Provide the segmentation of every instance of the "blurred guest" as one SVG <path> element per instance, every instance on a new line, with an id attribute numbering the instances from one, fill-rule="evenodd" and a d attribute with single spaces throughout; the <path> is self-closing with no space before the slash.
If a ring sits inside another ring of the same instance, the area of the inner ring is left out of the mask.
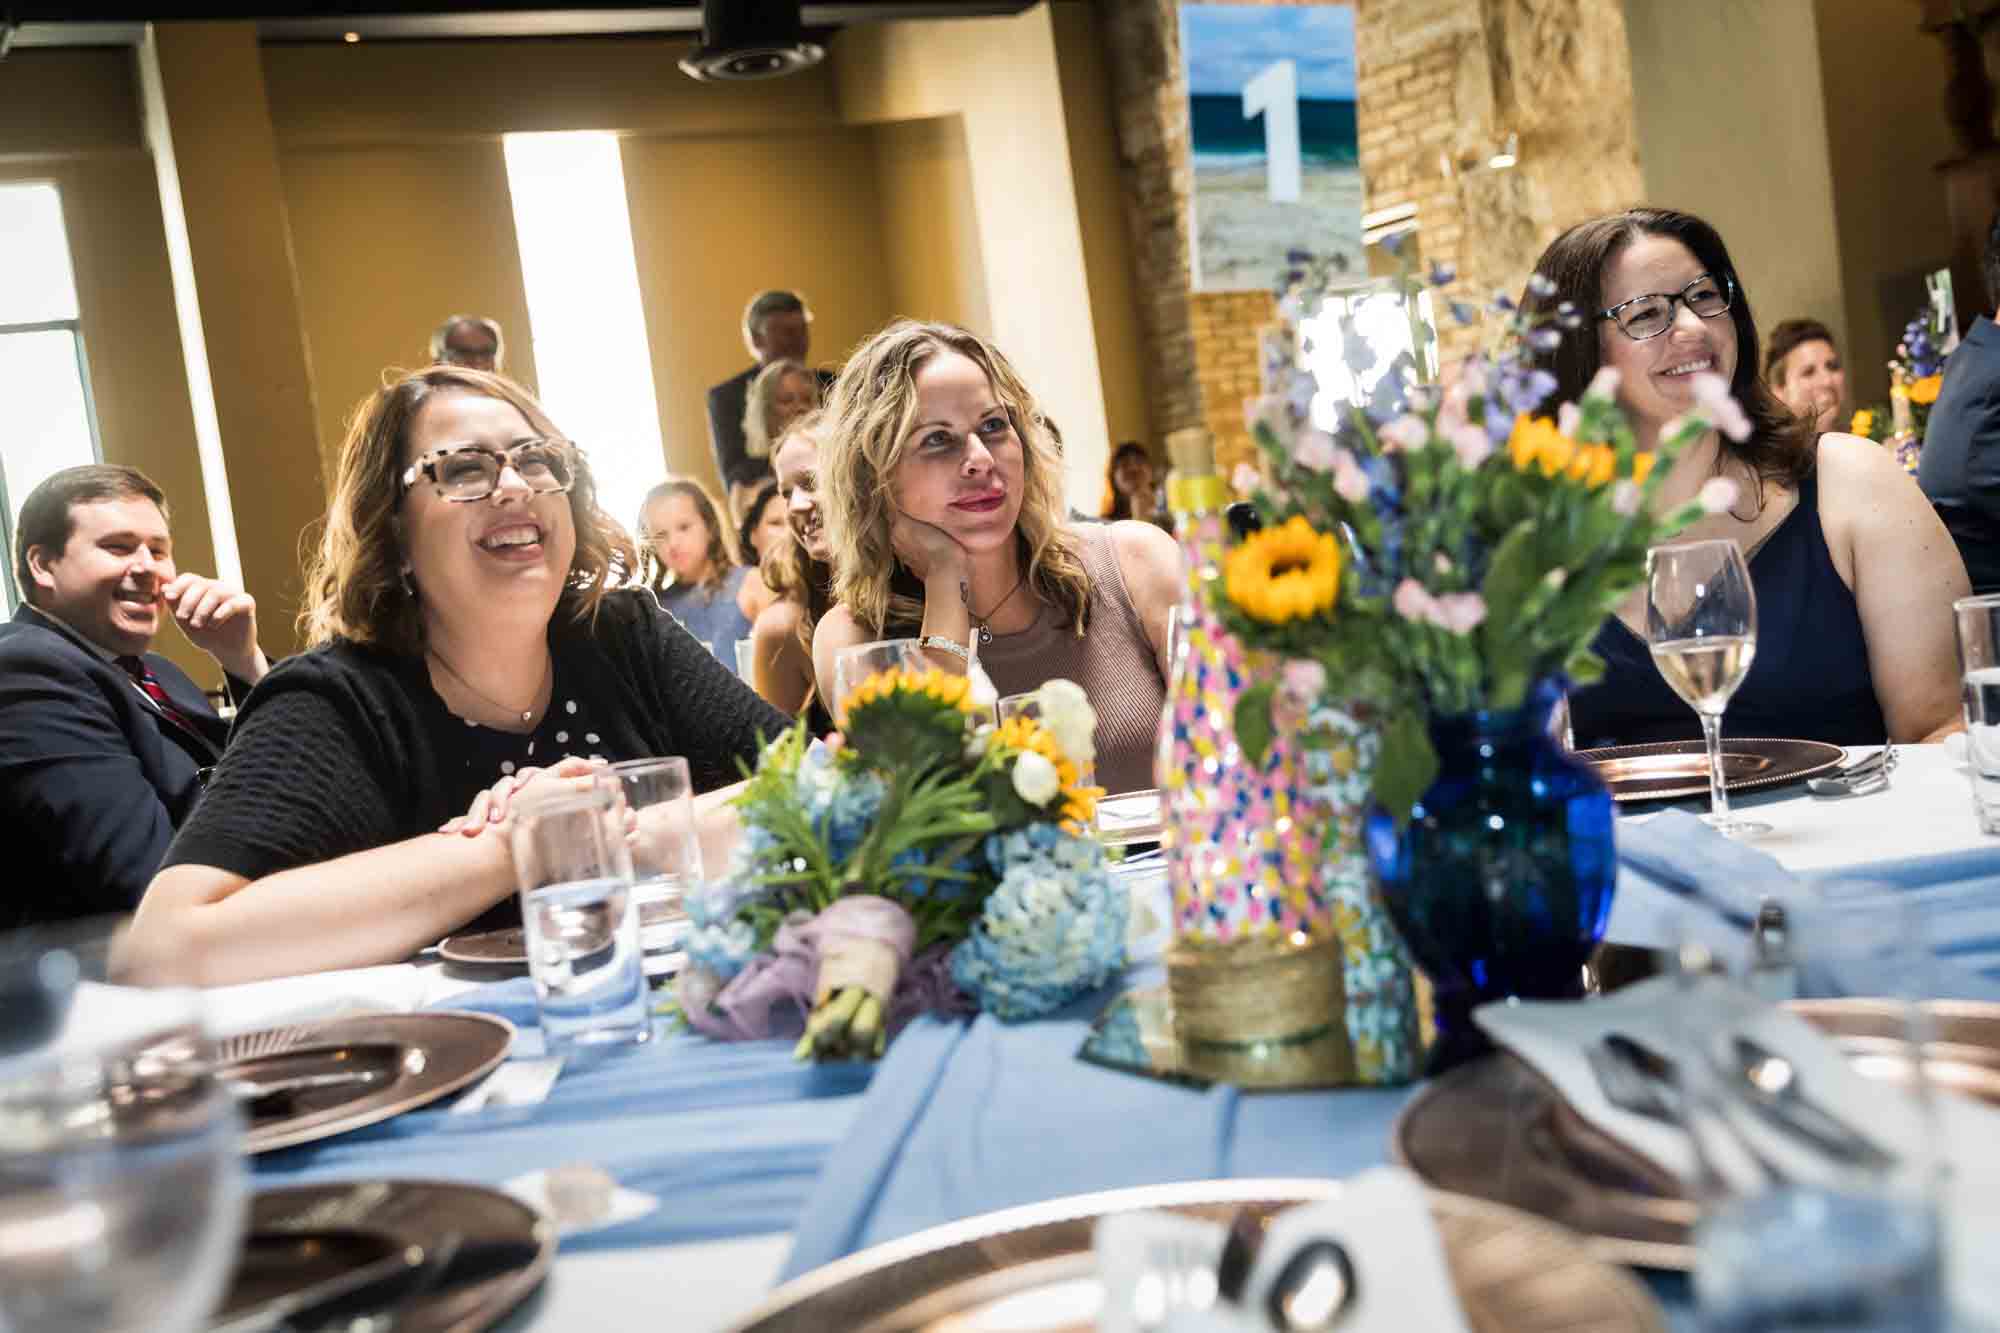
<path id="1" fill-rule="evenodd" d="M 2000 592 L 2000 328 L 1991 317 L 1980 315 L 1946 362 L 1939 394 L 1927 420 L 1919 460 L 1918 481 L 1950 533 L 1966 565 L 1973 588 L 1980 593 Z M 2000 306 L 2000 215 L 1996 215 L 1987 239 L 1983 262 L 1989 300 Z"/>
<path id="2" fill-rule="evenodd" d="M 727 528 L 720 522 L 712 496 L 695 481 L 676 478 L 654 487 L 648 494 L 640 516 L 641 580 L 656 591 L 660 603 L 732 670 L 736 670 L 736 644 L 748 637 L 756 616 L 772 599 L 753 568 L 737 563 Z"/>
<path id="3" fill-rule="evenodd" d="M 745 563 L 761 567 L 768 553 L 780 544 L 790 540 L 787 511 L 775 480 L 760 487 L 746 508 L 738 529 L 738 551 Z"/>
<path id="4" fill-rule="evenodd" d="M 1154 461 L 1145 446 L 1137 441 L 1128 440 L 1119 444 L 1108 461 L 1105 494 L 1099 516 L 1106 521 L 1133 519 L 1152 522 L 1171 533 L 1172 525 L 1163 508 L 1156 486 Z"/>
<path id="5" fill-rule="evenodd" d="M 1791 319 L 1775 326 L 1765 358 L 1764 373 L 1767 383 L 1785 405 L 1820 432 L 1836 431 L 1842 423 L 1840 414 L 1846 400 L 1846 375 L 1830 329 L 1812 319 Z"/>
<path id="6" fill-rule="evenodd" d="M 1964 570 L 1943 526 L 1887 450 L 1855 436 L 1821 432 L 1780 403 L 1757 375 L 1758 335 L 1746 293 L 1720 236 L 1701 219 L 1669 210 L 1641 208 L 1579 224 L 1555 240 L 1536 265 L 1551 291 L 1525 303 L 1548 315 L 1563 301 L 1597 316 L 1564 334 L 1548 360 L 1559 401 L 1575 401 L 1602 367 L 1618 371 L 1618 396 L 1644 452 L 1653 451 L 1666 424 L 1702 404 L 1704 393 L 1726 387 L 1745 417 L 1740 441 L 1713 430 L 1683 453 L 1652 499 L 1661 512 L 1700 498 L 1714 506 L 1683 538 L 1727 538 L 1743 548 L 1757 597 L 1758 633 L 1754 664 L 1728 706 L 1731 734 L 1807 738 L 1847 745 L 1920 740 L 1954 724 L 1959 693 L 1950 602 L 1968 587 Z M 1607 620 L 1592 644 L 1608 668 L 1602 682 L 1571 695 L 1571 718 L 1578 745 L 1590 746 L 1698 737 L 1697 715 L 1663 681 L 1646 643 L 1646 597 L 1641 587 Z"/>
<path id="7" fill-rule="evenodd" d="M 775 361 L 786 360 L 808 363 L 811 315 L 801 297 L 788 290 L 766 290 L 752 299 L 743 316 L 742 333 L 755 364 L 708 391 L 707 403 L 712 447 L 719 480 L 730 498 L 732 513 L 740 512 L 739 493 L 772 476 L 772 466 L 768 457 L 751 457 L 747 451 L 743 425 L 751 382 L 762 368 Z M 821 372 L 822 386 L 831 382 L 831 376 Z"/>
<path id="8" fill-rule="evenodd" d="M 822 380 L 800 361 L 787 358 L 770 362 L 757 373 L 749 389 L 742 424 L 746 456 L 768 466 L 772 445 L 792 422 L 821 407 Z M 749 501 L 757 482 L 731 488 L 731 508 L 739 516 Z"/>
<path id="9" fill-rule="evenodd" d="M 222 752 L 230 731 L 192 679 L 150 648 L 168 608 L 189 640 L 222 666 L 231 696 L 241 700 L 269 666 L 258 644 L 254 600 L 240 589 L 194 573 L 176 571 L 165 494 L 143 474 L 127 466 L 89 465 L 59 471 L 29 493 L 20 512 L 14 560 L 25 603 L 0 630 L 0 839 L 8 848 L 15 890 L 0 900 L 0 927 L 132 909 L 160 864 L 173 833 L 197 804 L 203 776 Z"/>
<path id="10" fill-rule="evenodd" d="M 504 345 L 500 325 L 491 319 L 465 315 L 454 315 L 432 334 L 430 348 L 431 362 L 498 373 L 504 369 Z"/>
<path id="11" fill-rule="evenodd" d="M 883 636 L 895 621 L 916 622 L 933 662 L 963 671 L 975 637 L 981 664 L 1002 695 L 1028 691 L 1057 676 L 1083 687 L 1098 713 L 1097 778 L 1112 792 L 1151 787 L 1154 743 L 1165 693 L 1167 620 L 1182 588 L 1179 548 L 1158 527 L 1138 522 L 1065 523 L 1060 455 L 1030 391 L 1000 351 L 970 332 L 948 325 L 901 321 L 876 334 L 849 360 L 834 388 L 821 482 L 839 602 L 821 621 L 814 637 L 815 674 L 824 693 L 840 650 Z"/>
<path id="12" fill-rule="evenodd" d="M 682 754 L 690 761 L 707 855 L 724 854 L 730 814 L 717 792 L 788 720 L 760 700 L 640 588 L 618 588 L 638 563 L 630 538 L 598 507 L 588 462 L 522 388 L 493 374 L 440 366 L 408 375 L 374 393 L 355 414 L 342 449 L 322 538 L 309 564 L 303 626 L 311 650 L 274 668 L 241 710 L 231 744 L 193 817 L 181 828 L 134 921 L 135 953 L 174 960 L 165 975 L 202 984 L 398 961 L 466 924 L 499 925 L 518 918 L 508 831 L 517 800 L 589 784 L 593 761 Z"/>
<path id="13" fill-rule="evenodd" d="M 806 716 L 814 735 L 833 730 L 832 719 L 815 688 L 811 649 L 813 629 L 831 607 L 832 570 L 827 562 L 829 550 L 818 502 L 822 417 L 816 412 L 794 423 L 781 437 L 773 458 L 777 476 L 777 493 L 789 526 L 786 540 L 770 549 L 759 570 L 777 600 L 757 617 L 753 630 L 753 679 L 760 696 L 787 713 Z"/>

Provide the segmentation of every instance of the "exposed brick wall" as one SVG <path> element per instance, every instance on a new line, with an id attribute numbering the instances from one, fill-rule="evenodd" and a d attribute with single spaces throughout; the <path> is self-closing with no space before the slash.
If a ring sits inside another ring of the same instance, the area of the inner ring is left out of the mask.
<path id="1" fill-rule="evenodd" d="M 1517 290 L 1542 247 L 1568 224 L 1638 201 L 1641 188 L 1631 110 L 1630 66 L 1620 0 L 1352 0 L 1356 13 L 1358 137 L 1367 212 L 1414 203 L 1422 258 L 1452 266 L 1459 276 L 1445 296 L 1479 307 L 1498 290 Z M 1223 471 L 1251 451 L 1240 402 L 1258 389 L 1256 330 L 1274 318 L 1271 296 L 1258 292 L 1190 293 L 1189 210 L 1192 181 L 1176 0 L 1098 0 L 1114 83 L 1129 211 L 1145 305 L 1148 369 L 1158 393 L 1153 424 L 1156 433 L 1203 421 L 1213 430 Z M 1447 358 L 1477 349 L 1484 331 L 1442 320 L 1439 333 Z M 1519 137 L 1520 165 L 1504 172 L 1484 165 L 1510 132 Z M 1220 0 L 1229 3 L 1344 3 L 1348 0 Z"/>

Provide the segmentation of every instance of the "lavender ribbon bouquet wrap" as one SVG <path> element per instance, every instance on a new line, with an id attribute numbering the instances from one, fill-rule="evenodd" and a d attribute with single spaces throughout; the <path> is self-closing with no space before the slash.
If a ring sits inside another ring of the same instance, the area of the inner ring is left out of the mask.
<path id="1" fill-rule="evenodd" d="M 895 1031 L 919 1013 L 986 1011 L 1008 1021 L 1036 1018 L 1107 981 L 1121 967 L 1130 899 L 1114 883 L 1090 826 L 1098 791 L 1081 783 L 1093 755 L 1094 715 L 1080 688 L 1064 680 L 1042 686 L 1040 718 L 1016 717 L 994 726 L 963 676 L 899 669 L 869 677 L 844 700 L 842 744 L 809 743 L 803 725 L 768 746 L 738 803 L 745 826 L 728 874 L 690 902 L 689 964 L 678 981 L 681 1007 L 695 1029 L 727 1041 L 797 1036 L 800 1059 L 876 1058 Z"/>

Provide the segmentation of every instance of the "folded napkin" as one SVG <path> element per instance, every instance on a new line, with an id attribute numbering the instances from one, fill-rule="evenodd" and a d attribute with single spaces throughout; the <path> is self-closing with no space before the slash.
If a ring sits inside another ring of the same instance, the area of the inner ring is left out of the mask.
<path id="1" fill-rule="evenodd" d="M 1880 1084 L 1856 1072 L 1834 1044 L 1799 1016 L 1768 1005 L 1715 978 L 1691 986 L 1674 977 L 1660 977 L 1587 1002 L 1500 1002 L 1475 1010 L 1476 1021 L 1500 1044 L 1535 1068 L 1586 1121 L 1671 1173 L 1688 1180 L 1694 1174 L 1694 1151 L 1686 1133 L 1673 1125 L 1618 1109 L 1602 1095 L 1584 1052 L 1611 1033 L 1623 1033 L 1671 1056 L 1681 1032 L 1740 1032 L 1789 1060 L 1813 1101 L 1881 1147 L 1903 1154 L 1934 1154 L 1949 1165 L 1941 1191 L 1948 1282 L 1953 1309 L 1979 1326 L 2000 1328 L 2000 1269 L 1990 1258 L 2000 1240 L 2000 1110 L 1933 1088 L 1933 1120 L 1929 1125 L 1902 1099 L 1883 1096 Z M 1803 1180 L 1828 1170 L 1825 1161 L 1766 1124 L 1732 1125 L 1787 1174 Z"/>
<path id="2" fill-rule="evenodd" d="M 1396 1333 L 1415 1328 L 1431 1333 L 1464 1333 L 1468 1326 L 1456 1297 L 1440 1237 L 1418 1178 L 1401 1167 L 1380 1167 L 1344 1181 L 1336 1198 L 1286 1209 L 1269 1223 L 1237 1304 L 1218 1302 L 1203 1309 L 1167 1309 L 1162 1320 L 1145 1319 L 1159 1286 L 1145 1279 L 1217 1271 L 1227 1233 L 1224 1225 L 1174 1214 L 1143 1212 L 1111 1215 L 1098 1222 L 1093 1241 L 1105 1294 L 1096 1325 L 1104 1333 L 1133 1333 L 1142 1328 L 1174 1333 L 1266 1333 L 1265 1298 L 1289 1261 L 1314 1240 L 1334 1240 L 1346 1252 L 1354 1280 L 1353 1296 L 1338 1326 L 1346 1333 Z"/>
<path id="3" fill-rule="evenodd" d="M 205 1022 L 213 1036 L 230 1036 L 266 1028 L 373 1012 L 408 1012 L 423 1006 L 433 977 L 428 971 L 404 964 L 307 974 L 210 989 L 203 994 Z"/>
<path id="4" fill-rule="evenodd" d="M 1754 920 L 1763 897 L 1774 897 L 1782 903 L 1799 892 L 1799 881 L 1774 858 L 1750 846 L 1723 836 L 1696 816 L 1680 809 L 1667 809 L 1650 818 L 1621 820 L 1615 834 L 1621 867 L 1671 891 L 1693 895 L 1732 920 L 1745 924 Z"/>

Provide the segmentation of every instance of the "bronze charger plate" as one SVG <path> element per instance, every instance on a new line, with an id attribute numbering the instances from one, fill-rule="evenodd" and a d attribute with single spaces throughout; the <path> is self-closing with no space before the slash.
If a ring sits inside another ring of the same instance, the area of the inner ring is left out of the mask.
<path id="1" fill-rule="evenodd" d="M 300 1084 L 296 1090 L 246 1103 L 244 1150 L 254 1154 L 311 1142 L 385 1120 L 448 1096 L 488 1073 L 505 1059 L 514 1035 L 514 1026 L 499 1017 L 471 1012 L 433 1011 L 364 1015 L 264 1030 L 226 1039 L 217 1045 L 217 1074 L 225 1079 L 264 1085 Z"/>
<path id="2" fill-rule="evenodd" d="M 1478 1196 L 1547 1218 L 1579 1234 L 1590 1255 L 1607 1262 L 1684 1271 L 1694 1262 L 1689 1230 L 1695 1215 L 1676 1178 L 1584 1119 L 1531 1067 L 1505 1050 L 1451 1072 L 1420 1089 L 1400 1114 L 1391 1135 L 1391 1155 L 1437 1189 Z M 1924 1071 L 1931 1083 L 2000 1107 L 2000 1003 L 1928 1001 L 1935 1036 L 1924 1048 Z M 1890 1081 L 1908 1072 L 1897 1054 L 1893 1013 L 1882 1001 L 1854 1000 L 1793 1001 L 1788 1006 L 1833 1038 L 1859 1073 Z"/>
<path id="3" fill-rule="evenodd" d="M 397 1312 L 397 1333 L 474 1333 L 492 1326 L 529 1295 L 548 1273 L 558 1248 L 555 1226 L 531 1207 L 497 1190 L 455 1182 L 396 1180 L 276 1188 L 257 1192 L 250 1202 L 243 1253 L 216 1321 L 230 1318 L 358 1267 L 396 1248 L 414 1244 L 432 1251 L 449 1237 L 457 1237 L 462 1253 L 498 1246 L 520 1251 L 521 1263 L 455 1283 L 451 1266 L 445 1267 L 435 1284 Z"/>
<path id="4" fill-rule="evenodd" d="M 1707 795 L 1710 789 L 1705 742 L 1692 740 L 1578 750 L 1574 757 L 1590 762 L 1616 802 L 1645 801 Z M 1820 775 L 1839 767 L 1846 755 L 1839 746 L 1816 741 L 1725 737 L 1721 743 L 1725 789 L 1731 793 L 1775 786 Z"/>
<path id="5" fill-rule="evenodd" d="M 509 927 L 479 933 L 446 937 L 437 947 L 440 958 L 455 965 L 527 969 L 528 961 L 524 927 Z M 677 948 L 643 953 L 642 970 L 648 978 L 674 975 L 685 964 L 685 950 Z"/>
<path id="6" fill-rule="evenodd" d="M 1005 1329 L 1021 1333 L 1089 1333 L 1103 1299 L 1092 1248 L 1094 1223 L 1105 1215 L 1143 1209 L 1166 1210 L 1225 1223 L 1241 1212 L 1261 1221 L 1292 1205 L 1336 1197 L 1342 1182 L 1325 1178 L 1186 1182 L 1094 1193 L 1013 1208 L 941 1226 L 849 1256 L 784 1284 L 733 1329 L 733 1333 L 817 1333 L 835 1328 L 853 1333 L 957 1333 Z M 1654 1333 L 1665 1328 L 1657 1305 L 1632 1275 L 1588 1256 L 1578 1239 L 1541 1220 L 1490 1202 L 1434 1190 L 1428 1196 L 1456 1291 L 1473 1333 L 1552 1333 L 1589 1328 L 1599 1333 Z"/>

